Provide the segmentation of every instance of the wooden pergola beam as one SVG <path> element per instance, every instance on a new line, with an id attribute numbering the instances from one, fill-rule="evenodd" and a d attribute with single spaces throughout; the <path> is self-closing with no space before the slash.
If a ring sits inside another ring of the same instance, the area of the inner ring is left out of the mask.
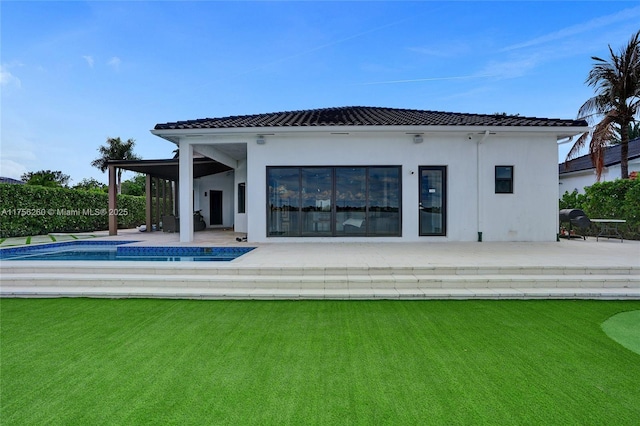
<path id="1" fill-rule="evenodd" d="M 145 221 L 147 233 L 152 231 L 152 178 L 150 174 L 145 174 L 145 193 L 146 197 L 145 216 Z"/>

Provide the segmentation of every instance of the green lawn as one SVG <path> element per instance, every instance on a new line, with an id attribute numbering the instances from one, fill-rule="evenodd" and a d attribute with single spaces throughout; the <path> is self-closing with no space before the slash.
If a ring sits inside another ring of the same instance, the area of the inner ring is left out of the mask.
<path id="1" fill-rule="evenodd" d="M 65 299 L 1 299 L 0 304 L 0 424 L 5 425 L 193 424 L 266 425 L 301 424 L 421 425 L 425 424 L 640 425 L 640 356 L 605 335 L 601 324 L 618 312 L 640 310 L 640 302 L 600 301 L 213 301 Z"/>

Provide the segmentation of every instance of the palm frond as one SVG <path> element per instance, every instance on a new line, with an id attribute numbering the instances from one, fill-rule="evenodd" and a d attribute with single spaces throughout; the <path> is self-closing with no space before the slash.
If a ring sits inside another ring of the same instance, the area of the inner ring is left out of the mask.
<path id="1" fill-rule="evenodd" d="M 570 165 L 570 161 L 578 156 L 578 155 L 585 145 L 590 136 L 590 132 L 585 132 L 580 135 L 569 151 L 565 159 L 565 163 L 564 164 L 567 169 Z"/>
<path id="2" fill-rule="evenodd" d="M 632 37 L 628 44 L 617 53 L 609 46 L 610 59 L 605 59 L 595 56 L 591 57 L 594 62 L 584 83 L 595 89 L 595 96 L 589 99 L 579 108 L 578 117 L 585 120 L 593 126 L 590 132 L 581 135 L 568 153 L 565 163 L 576 156 L 590 137 L 589 148 L 589 154 L 596 171 L 597 179 L 600 179 L 604 166 L 604 156 L 605 148 L 620 135 L 621 143 L 625 144 L 628 139 L 626 131 L 630 123 L 634 122 L 640 111 L 640 31 L 637 31 Z M 628 158 L 621 158 L 622 177 L 626 178 L 624 171 L 627 167 Z"/>
<path id="3" fill-rule="evenodd" d="M 616 128 L 615 126 L 616 122 L 615 118 L 617 114 L 613 111 L 606 115 L 601 122 L 596 125 L 593 130 L 591 140 L 589 146 L 589 154 L 596 171 L 596 178 L 599 182 L 604 168 L 604 155 L 606 147 L 608 147 L 615 134 Z"/>

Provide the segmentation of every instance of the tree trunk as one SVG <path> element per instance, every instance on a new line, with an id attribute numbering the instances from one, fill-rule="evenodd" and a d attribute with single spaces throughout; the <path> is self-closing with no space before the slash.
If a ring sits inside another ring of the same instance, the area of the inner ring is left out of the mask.
<path id="1" fill-rule="evenodd" d="M 628 126 L 623 127 L 624 131 L 621 132 L 621 160 L 620 164 L 621 172 L 621 179 L 628 179 L 628 145 L 629 139 Z"/>

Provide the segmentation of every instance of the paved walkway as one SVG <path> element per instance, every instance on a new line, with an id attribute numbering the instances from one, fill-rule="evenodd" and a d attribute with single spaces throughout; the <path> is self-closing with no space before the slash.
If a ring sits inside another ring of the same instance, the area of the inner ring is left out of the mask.
<path id="1" fill-rule="evenodd" d="M 640 267 L 640 241 L 601 239 L 597 242 L 595 238 L 565 240 L 558 242 L 541 243 L 517 242 L 428 242 L 408 243 L 400 242 L 380 243 L 376 242 L 330 243 L 307 242 L 277 243 L 256 243 L 238 242 L 236 238 L 245 235 L 226 230 L 196 232 L 194 243 L 180 243 L 178 234 L 161 232 L 143 233 L 133 230 L 119 230 L 119 235 L 109 237 L 107 231 L 89 234 L 73 234 L 77 237 L 99 237 L 111 240 L 136 240 L 138 245 L 180 246 L 187 245 L 212 246 L 246 246 L 259 248 L 231 262 L 217 265 L 217 267 L 323 267 L 327 268 L 344 267 L 413 267 L 479 266 L 514 267 L 518 268 L 535 267 Z"/>
<path id="2" fill-rule="evenodd" d="M 100 236 L 104 236 L 104 232 L 98 232 L 96 233 L 54 233 L 46 235 L 42 235 L 22 237 L 11 237 L 3 239 L 0 243 L 0 248 L 21 246 L 24 245 L 38 244 L 58 242 L 64 242 L 77 240 L 94 238 Z"/>

